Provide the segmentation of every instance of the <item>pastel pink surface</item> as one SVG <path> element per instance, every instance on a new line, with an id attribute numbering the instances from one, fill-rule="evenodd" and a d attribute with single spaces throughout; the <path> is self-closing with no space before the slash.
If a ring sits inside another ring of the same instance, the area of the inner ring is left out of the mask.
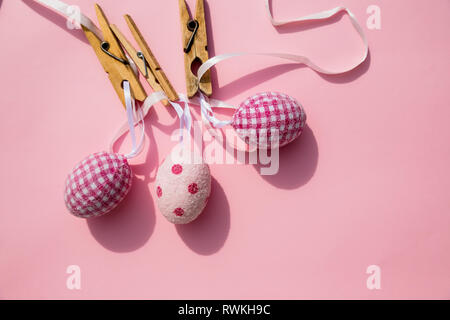
<path id="1" fill-rule="evenodd" d="M 206 210 L 191 224 L 176 227 L 155 212 L 155 176 L 158 165 L 176 143 L 169 137 L 178 126 L 175 112 L 158 104 L 148 117 L 146 151 L 130 164 L 135 175 L 130 193 L 114 212 L 89 222 L 67 214 L 63 199 L 65 177 L 75 163 L 88 154 L 105 150 L 117 127 L 125 120 L 125 113 L 100 64 L 80 31 L 67 29 L 65 20 L 30 1 L 0 0 L 1 79 L 0 112 L 0 192 L 0 298 L 151 298 L 367 298 L 450 298 L 450 196 L 450 158 L 449 57 L 450 3 L 446 1 L 368 0 L 272 1 L 275 18 L 286 19 L 342 5 L 351 8 L 366 32 L 371 48 L 370 59 L 357 70 L 341 76 L 322 76 L 310 70 L 272 58 L 256 57 L 240 58 L 220 64 L 213 73 L 214 97 L 237 105 L 253 93 L 270 90 L 289 94 L 303 105 L 309 121 L 301 137 L 280 150 L 280 172 L 274 176 L 261 176 L 257 165 L 211 165 L 212 193 Z M 347 67 L 361 55 L 362 45 L 345 14 L 327 22 L 273 28 L 268 21 L 262 0 L 232 1 L 208 1 L 207 11 L 211 55 L 239 51 L 276 51 L 306 54 L 324 67 Z M 99 1 L 109 18 L 131 38 L 122 14 L 131 13 L 177 91 L 186 92 L 177 1 Z M 382 30 L 368 30 L 366 8 L 374 3 L 381 8 Z M 381 269 L 381 290 L 366 289 L 366 267 L 377 264 Z M 68 290 L 66 267 L 77 264 L 81 269 L 81 290 Z M 95 21 L 94 0 L 71 1 Z M 219 111 L 219 118 L 230 119 L 232 111 Z M 130 150 L 127 139 L 120 150 Z M 196 2 L 188 0 L 192 9 Z"/>

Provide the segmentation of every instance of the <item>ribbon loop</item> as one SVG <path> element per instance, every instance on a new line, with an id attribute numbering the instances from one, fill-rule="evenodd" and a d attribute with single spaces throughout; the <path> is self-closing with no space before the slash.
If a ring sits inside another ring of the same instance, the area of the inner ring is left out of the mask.
<path id="1" fill-rule="evenodd" d="M 362 28 L 353 13 L 348 9 L 344 7 L 339 7 L 306 16 L 285 21 L 278 21 L 274 19 L 270 10 L 269 0 L 265 0 L 266 10 L 273 26 L 279 26 L 297 22 L 302 22 L 322 20 L 328 19 L 341 12 L 346 12 L 349 16 L 352 24 L 354 28 L 358 33 L 364 44 L 365 52 L 360 60 L 355 65 L 343 70 L 328 70 L 321 67 L 305 56 L 281 53 L 252 53 L 238 52 L 219 55 L 211 58 L 202 64 L 199 68 L 197 74 L 197 78 L 200 80 L 206 72 L 209 69 L 220 62 L 224 61 L 237 56 L 255 55 L 275 57 L 288 60 L 305 65 L 317 72 L 324 74 L 332 75 L 344 73 L 353 70 L 365 61 L 369 52 L 368 42 Z"/>
<path id="2" fill-rule="evenodd" d="M 218 120 L 215 116 L 207 97 L 205 96 L 200 92 L 200 102 L 202 118 L 207 121 L 215 128 L 219 129 L 223 127 L 232 123 L 232 120 Z"/>
<path id="3" fill-rule="evenodd" d="M 120 135 L 116 135 L 116 138 L 111 142 L 110 147 L 110 152 L 114 152 L 113 149 L 114 144 L 120 136 L 127 131 L 131 132 L 130 133 L 132 144 L 132 151 L 124 156 L 128 159 L 133 158 L 137 156 L 141 153 L 143 145 L 145 134 L 145 129 L 144 114 L 141 107 L 136 108 L 135 101 L 131 93 L 130 85 L 128 81 L 124 81 L 123 85 L 127 117 L 127 123 L 128 127 Z M 141 134 L 138 142 L 136 138 L 136 134 L 135 129 L 136 124 L 139 124 L 141 128 Z"/>
<path id="4" fill-rule="evenodd" d="M 190 139 L 190 135 L 192 124 L 192 119 L 191 115 L 188 101 L 183 101 L 183 99 L 180 99 L 181 102 L 184 103 L 184 110 L 181 106 L 179 102 L 169 101 L 175 110 L 179 118 L 180 122 L 180 137 L 179 141 L 183 143 L 183 138 L 184 130 L 185 128 L 188 134 L 188 139 Z"/>
<path id="5" fill-rule="evenodd" d="M 365 46 L 365 52 L 359 62 L 348 68 L 343 70 L 327 70 L 317 65 L 306 56 L 281 53 L 248 53 L 240 52 L 224 54 L 213 57 L 202 64 L 198 70 L 197 77 L 200 80 L 209 69 L 218 63 L 234 57 L 249 55 L 257 55 L 281 58 L 305 65 L 319 73 L 333 75 L 347 72 L 356 68 L 366 60 L 369 52 L 368 42 L 362 28 L 354 15 L 349 9 L 340 6 L 332 9 L 290 20 L 282 21 L 278 21 L 274 19 L 269 5 L 269 0 L 265 0 L 265 5 L 270 21 L 273 26 L 279 26 L 297 22 L 301 22 L 325 20 L 330 18 L 341 12 L 347 13 L 355 30 L 357 31 Z M 142 106 L 138 108 L 137 116 L 135 113 L 135 103 L 129 89 L 129 83 L 124 81 L 124 90 L 126 97 L 126 101 L 128 122 L 120 128 L 110 145 L 110 151 L 117 139 L 130 130 L 133 147 L 133 151 L 126 156 L 130 158 L 137 156 L 142 148 L 144 133 L 144 119 L 153 105 L 168 98 L 164 92 L 156 92 L 147 97 Z M 200 93 L 200 98 L 195 98 L 190 100 L 185 96 L 180 94 L 180 101 L 175 102 L 171 102 L 180 120 L 180 124 L 181 134 L 180 141 L 182 141 L 183 130 L 186 129 L 190 134 L 192 120 L 189 108 L 189 102 L 200 105 L 201 109 L 202 118 L 216 128 L 220 128 L 231 123 L 231 120 L 223 121 L 219 120 L 214 116 L 213 107 L 230 108 L 236 108 L 221 101 L 209 99 Z M 59 0 L 35 0 L 42 4 L 52 8 L 69 19 L 70 6 Z M 94 32 L 101 39 L 103 39 L 101 32 L 89 18 L 80 12 L 80 24 Z M 141 139 L 137 144 L 134 127 L 137 123 L 142 125 Z M 181 107 L 180 102 L 185 104 L 184 109 Z M 128 59 L 132 63 L 132 60 Z"/>
<path id="6" fill-rule="evenodd" d="M 69 5 L 59 0 L 35 0 L 50 8 L 52 8 L 68 19 L 70 19 L 71 11 L 72 6 Z M 99 39 L 103 40 L 103 36 L 102 33 L 94 23 L 86 16 L 80 12 L 80 19 L 79 23 L 94 33 Z"/>

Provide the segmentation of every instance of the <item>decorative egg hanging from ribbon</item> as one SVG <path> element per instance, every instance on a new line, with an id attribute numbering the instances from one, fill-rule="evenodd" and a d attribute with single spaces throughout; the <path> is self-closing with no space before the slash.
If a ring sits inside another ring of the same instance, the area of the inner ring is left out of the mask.
<path id="1" fill-rule="evenodd" d="M 281 147 L 291 142 L 301 135 L 306 121 L 306 115 L 301 105 L 293 98 L 285 94 L 274 92 L 265 92 L 253 95 L 244 101 L 235 112 L 231 123 L 240 138 L 252 147 L 263 148 L 274 148 Z"/>
<path id="2" fill-rule="evenodd" d="M 164 162 L 159 167 L 156 179 L 156 199 L 159 209 L 166 219 L 175 224 L 186 224 L 196 219 L 205 208 L 211 192 L 211 176 L 209 166 L 205 163 L 198 164 L 192 163 L 177 163 L 172 160 L 172 156 L 168 155 Z"/>
<path id="3" fill-rule="evenodd" d="M 125 197 L 131 188 L 132 182 L 132 172 L 127 160 L 124 155 L 104 152 L 100 152 L 91 155 L 76 165 L 72 172 L 67 177 L 64 197 L 66 206 L 71 213 L 77 217 L 88 218 L 100 216 L 114 209 Z"/>

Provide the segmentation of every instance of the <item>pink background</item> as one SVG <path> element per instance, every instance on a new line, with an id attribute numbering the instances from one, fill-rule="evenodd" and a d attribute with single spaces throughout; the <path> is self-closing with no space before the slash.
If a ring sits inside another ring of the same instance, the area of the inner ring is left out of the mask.
<path id="1" fill-rule="evenodd" d="M 300 100 L 308 114 L 308 128 L 301 138 L 281 150 L 281 170 L 276 176 L 262 176 L 254 165 L 211 165 L 214 190 L 206 211 L 191 225 L 176 227 L 165 220 L 155 206 L 154 182 L 157 165 L 175 144 L 169 136 L 178 125 L 174 112 L 158 104 L 148 117 L 146 152 L 132 161 L 135 177 L 132 191 L 119 209 L 107 216 L 90 221 L 75 218 L 66 211 L 63 200 L 64 178 L 76 163 L 91 153 L 106 149 L 115 131 L 125 118 L 125 112 L 82 32 L 66 30 L 64 19 L 28 0 L 0 0 L 0 89 L 0 150 L 0 298 L 149 298 L 365 298 L 450 298 L 450 168 L 450 125 L 449 55 L 450 1 L 368 0 L 273 1 L 274 16 L 282 20 L 344 5 L 350 8 L 363 26 L 370 42 L 371 56 L 358 70 L 341 76 L 322 76 L 312 70 L 272 58 L 239 58 L 219 65 L 214 73 L 214 97 L 237 105 L 249 95 L 266 90 L 282 91 Z M 273 28 L 267 18 L 262 0 L 209 0 L 207 9 L 211 55 L 237 51 L 289 52 L 307 55 L 326 68 L 342 67 L 356 61 L 364 48 L 345 14 L 326 22 Z M 176 89 L 185 93 L 184 72 L 177 1 L 99 1 L 110 19 L 131 37 L 122 16 L 126 12 L 133 16 Z M 70 265 L 80 265 L 82 290 L 66 289 L 66 268 Z M 366 289 L 366 267 L 375 264 L 381 267 L 381 290 Z M 380 5 L 382 21 L 381 30 L 367 30 L 367 6 Z M 72 0 L 95 22 L 94 0 Z M 231 111 L 220 111 L 220 118 L 231 118 Z M 126 142 L 120 150 L 130 150 Z M 198 107 L 193 112 L 198 119 Z"/>

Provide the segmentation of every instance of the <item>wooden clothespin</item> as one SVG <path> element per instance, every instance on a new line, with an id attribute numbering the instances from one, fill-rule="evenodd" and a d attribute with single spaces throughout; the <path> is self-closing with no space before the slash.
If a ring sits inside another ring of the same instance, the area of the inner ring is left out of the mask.
<path id="1" fill-rule="evenodd" d="M 145 91 L 129 64 L 127 59 L 119 43 L 111 29 L 107 18 L 99 5 L 95 3 L 95 8 L 100 28 L 104 38 L 104 42 L 100 39 L 90 30 L 83 26 L 82 27 L 87 38 L 94 50 L 105 71 L 108 75 L 111 82 L 122 103 L 125 108 L 125 100 L 122 85 L 123 81 L 129 81 L 132 94 L 136 100 L 144 101 L 147 96 Z"/>
<path id="2" fill-rule="evenodd" d="M 199 82 L 196 76 L 192 72 L 191 68 L 194 61 L 199 60 L 202 64 L 209 59 L 207 44 L 207 32 L 205 19 L 204 0 L 197 0 L 195 19 L 191 19 L 187 7 L 185 0 L 179 0 L 180 16 L 182 31 L 182 43 L 184 51 L 185 68 L 187 92 L 188 97 L 192 97 L 200 90 L 209 97 L 212 93 L 212 88 L 210 70 L 208 70 Z"/>
<path id="3" fill-rule="evenodd" d="M 159 64 L 132 18 L 128 15 L 125 15 L 124 17 L 134 38 L 141 49 L 141 51 L 137 51 L 126 38 L 118 28 L 116 25 L 112 25 L 111 28 L 116 36 L 131 58 L 135 63 L 142 74 L 146 79 L 154 91 L 164 91 L 171 101 L 175 101 L 179 99 L 178 95 L 169 81 Z M 161 101 L 164 105 L 168 105 L 168 100 Z"/>

